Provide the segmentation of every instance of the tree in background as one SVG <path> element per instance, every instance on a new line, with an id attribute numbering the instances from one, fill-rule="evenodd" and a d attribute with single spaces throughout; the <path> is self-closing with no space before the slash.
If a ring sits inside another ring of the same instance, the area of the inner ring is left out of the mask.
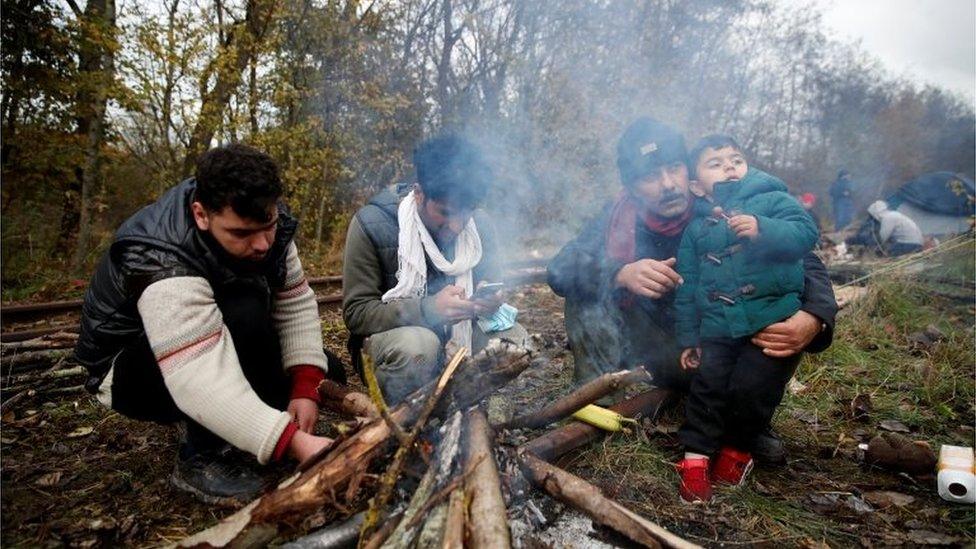
<path id="1" fill-rule="evenodd" d="M 310 269 L 335 267 L 348 216 L 379 187 L 411 177 L 410 152 L 419 138 L 446 130 L 465 133 L 486 148 L 499 184 L 491 204 L 510 241 L 545 250 L 562 243 L 598 204 L 618 193 L 613 146 L 625 124 L 646 113 L 683 129 L 690 141 L 717 131 L 735 135 L 758 165 L 781 175 L 794 189 L 823 195 L 838 169 L 847 168 L 857 181 L 862 205 L 921 172 L 943 169 L 973 174 L 976 121 L 971 106 L 947 92 L 894 79 L 856 47 L 827 40 L 816 7 L 785 8 L 769 0 L 615 0 L 568 0 L 554 4 L 524 0 L 165 0 L 133 0 L 115 17 L 113 0 L 92 0 L 81 7 L 71 0 L 3 0 L 2 131 L 3 284 L 7 297 L 35 292 L 47 279 L 52 293 L 63 287 L 63 272 L 74 263 L 84 268 L 120 222 L 191 172 L 196 157 L 209 146 L 245 140 L 268 151 L 280 162 L 288 200 L 299 217 Z"/>

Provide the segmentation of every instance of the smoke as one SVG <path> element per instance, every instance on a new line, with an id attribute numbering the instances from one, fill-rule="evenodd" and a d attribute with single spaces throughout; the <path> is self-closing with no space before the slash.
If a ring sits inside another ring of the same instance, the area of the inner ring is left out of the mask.
<path id="1" fill-rule="evenodd" d="M 497 175 L 488 208 L 501 230 L 507 256 L 549 255 L 578 232 L 584 221 L 621 191 L 614 158 L 615 144 L 625 126 L 641 115 L 649 115 L 682 130 L 689 144 L 714 131 L 731 134 L 743 145 L 751 163 L 784 179 L 796 191 L 814 192 L 826 203 L 827 189 L 838 168 L 847 167 L 861 183 L 859 201 L 876 199 L 877 190 L 934 168 L 972 172 L 972 111 L 948 93 L 916 89 L 883 73 L 876 62 L 855 48 L 827 40 L 816 7 L 782 8 L 767 0 L 723 2 L 708 0 L 681 2 L 625 0 L 610 2 L 575 0 L 553 4 L 520 0 L 502 0 L 485 4 L 418 2 L 398 24 L 401 34 L 428 45 L 414 48 L 405 71 L 418 77 L 417 89 L 426 91 L 429 110 L 424 124 L 427 135 L 446 130 L 459 131 L 482 146 Z"/>

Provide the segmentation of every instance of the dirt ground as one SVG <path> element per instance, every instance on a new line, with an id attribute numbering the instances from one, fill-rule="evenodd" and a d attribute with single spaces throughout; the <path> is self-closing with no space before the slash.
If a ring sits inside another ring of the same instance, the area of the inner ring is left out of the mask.
<path id="1" fill-rule="evenodd" d="M 937 497 L 934 476 L 914 477 L 865 466 L 858 461 L 856 445 L 879 433 L 881 420 L 897 418 L 911 439 L 927 441 L 936 451 L 941 443 L 973 445 L 972 360 L 973 311 L 970 304 L 939 303 L 941 321 L 959 331 L 943 345 L 964 348 L 945 360 L 962 360 L 962 385 L 951 398 L 938 394 L 911 402 L 912 386 L 892 385 L 891 374 L 864 376 L 857 371 L 869 356 L 883 357 L 891 349 L 849 348 L 849 340 L 863 339 L 863 334 L 838 330 L 838 349 L 806 360 L 796 377 L 807 388 L 789 396 L 773 423 L 787 443 L 791 458 L 785 467 L 757 469 L 746 487 L 720 490 L 711 506 L 679 505 L 672 465 L 681 452 L 673 436 L 681 417 L 679 411 L 629 434 L 619 433 L 562 460 L 562 465 L 599 485 L 607 494 L 692 541 L 705 545 L 870 546 L 927 544 L 973 546 L 974 507 L 950 504 Z M 64 395 L 40 395 L 21 402 L 2 418 L 0 445 L 2 469 L 2 545 L 7 546 L 74 546 L 157 545 L 175 541 L 210 525 L 231 511 L 202 504 L 168 484 L 177 440 L 173 427 L 131 421 L 107 410 L 82 392 Z M 491 407 L 528 410 L 569 389 L 573 367 L 562 324 L 562 302 L 542 284 L 519 289 L 511 300 L 521 311 L 520 320 L 530 331 L 541 334 L 548 363 L 544 370 L 526 372 Z M 345 357 L 345 331 L 336 311 L 323 318 L 327 346 Z M 867 422 L 844 417 L 851 398 L 863 392 L 872 395 L 876 408 Z M 616 539 L 599 530 L 570 538 L 578 548 L 594 545 L 597 539 Z M 563 508 L 535 494 L 550 522 L 560 520 Z M 892 339 L 927 318 L 917 313 L 898 326 Z M 557 546 L 562 544 L 540 536 L 528 546 Z M 848 360 L 853 381 L 835 377 Z M 866 311 L 853 320 L 860 330 L 863 319 L 885 311 Z M 938 348 L 927 351 L 932 356 L 954 351 Z M 933 404 L 937 399 L 949 408 L 941 411 Z M 328 432 L 328 420 L 321 421 L 319 429 Z M 503 443 L 519 443 L 506 434 Z"/>

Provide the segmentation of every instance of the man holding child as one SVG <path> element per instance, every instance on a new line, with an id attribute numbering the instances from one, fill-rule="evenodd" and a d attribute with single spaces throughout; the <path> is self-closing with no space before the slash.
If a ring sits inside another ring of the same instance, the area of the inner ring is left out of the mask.
<path id="1" fill-rule="evenodd" d="M 566 298 L 566 329 L 574 357 L 575 379 L 582 383 L 603 373 L 644 364 L 652 372 L 656 385 L 687 391 L 691 378 L 690 371 L 682 370 L 675 323 L 675 291 L 683 282 L 676 259 L 682 235 L 694 216 L 688 166 L 689 160 L 682 136 L 671 127 L 649 118 L 642 118 L 629 125 L 617 144 L 617 164 L 624 189 L 620 196 L 558 253 L 548 267 L 549 283 L 556 293 Z M 820 352 L 830 345 L 837 308 L 825 266 L 812 252 L 802 256 L 803 279 L 798 309 L 751 335 L 748 342 L 766 356 L 783 358 L 798 355 L 801 351 Z M 758 430 L 765 431 L 748 450 L 760 461 L 781 462 L 786 458 L 781 444 L 764 424 Z"/>

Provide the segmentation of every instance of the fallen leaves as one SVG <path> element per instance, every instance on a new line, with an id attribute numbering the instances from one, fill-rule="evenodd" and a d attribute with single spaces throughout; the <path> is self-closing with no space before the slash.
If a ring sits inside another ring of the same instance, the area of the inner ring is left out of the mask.
<path id="1" fill-rule="evenodd" d="M 892 432 L 903 433 L 911 433 L 910 429 L 902 423 L 896 420 L 884 420 L 880 422 L 879 427 L 880 429 Z"/>
<path id="2" fill-rule="evenodd" d="M 51 487 L 55 486 L 59 484 L 62 476 L 62 471 L 53 471 L 55 472 L 48 473 L 41 476 L 35 481 L 35 484 L 40 486 L 47 487 Z"/>
<path id="3" fill-rule="evenodd" d="M 863 494 L 864 499 L 871 504 L 879 508 L 898 507 L 905 507 L 916 501 L 913 496 L 892 491 L 871 491 Z"/>
<path id="4" fill-rule="evenodd" d="M 71 432 L 66 435 L 67 438 L 78 438 L 87 436 L 93 433 L 94 428 L 89 426 L 83 426 L 77 428 Z"/>

